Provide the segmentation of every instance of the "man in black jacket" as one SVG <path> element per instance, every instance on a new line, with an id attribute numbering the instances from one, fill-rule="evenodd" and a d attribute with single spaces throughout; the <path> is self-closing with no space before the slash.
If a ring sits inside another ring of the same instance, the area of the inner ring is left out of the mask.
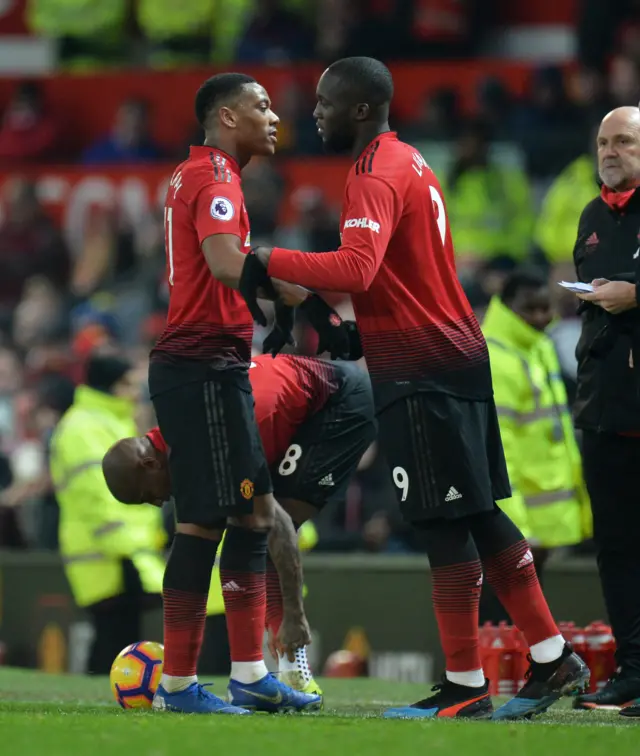
<path id="1" fill-rule="evenodd" d="M 598 135 L 598 164 L 602 185 L 601 195 L 587 205 L 580 219 L 574 257 L 578 280 L 593 283 L 596 291 L 581 296 L 582 331 L 576 352 L 578 363 L 578 382 L 575 409 L 576 426 L 583 430 L 584 474 L 591 500 L 599 571 L 606 604 L 617 645 L 618 672 L 600 692 L 576 697 L 575 708 L 623 707 L 640 696 L 640 387 L 631 354 L 639 361 L 638 345 L 640 340 L 640 301 L 635 269 L 640 269 L 640 111 L 635 106 L 615 109 L 603 119 Z"/>

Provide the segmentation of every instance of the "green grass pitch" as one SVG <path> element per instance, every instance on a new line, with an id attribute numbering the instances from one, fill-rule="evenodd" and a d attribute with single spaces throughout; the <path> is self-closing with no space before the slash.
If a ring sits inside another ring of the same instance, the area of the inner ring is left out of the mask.
<path id="1" fill-rule="evenodd" d="M 172 756 L 201 753 L 216 756 L 313 756 L 317 754 L 446 756 L 640 756 L 640 720 L 626 720 L 614 712 L 572 712 L 568 701 L 559 702 L 549 713 L 530 722 L 504 724 L 485 721 L 388 721 L 378 718 L 384 706 L 412 702 L 428 693 L 423 686 L 368 679 L 322 680 L 327 708 L 322 713 L 302 715 L 255 715 L 250 717 L 194 716 L 121 710 L 113 701 L 107 679 L 54 675 L 0 667 L 0 753 L 12 756 Z M 226 680 L 216 680 L 215 690 L 224 696 Z"/>

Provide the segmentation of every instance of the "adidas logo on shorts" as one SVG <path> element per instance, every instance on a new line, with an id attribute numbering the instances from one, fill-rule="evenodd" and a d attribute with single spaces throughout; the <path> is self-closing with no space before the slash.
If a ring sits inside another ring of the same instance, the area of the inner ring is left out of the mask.
<path id="1" fill-rule="evenodd" d="M 334 483 L 333 478 L 331 473 L 329 473 L 329 474 L 325 476 L 319 481 L 318 485 L 327 486 L 334 486 Z"/>
<path id="2" fill-rule="evenodd" d="M 460 494 L 456 488 L 452 486 L 449 490 L 445 498 L 445 502 L 448 502 L 462 498 L 462 494 Z"/>

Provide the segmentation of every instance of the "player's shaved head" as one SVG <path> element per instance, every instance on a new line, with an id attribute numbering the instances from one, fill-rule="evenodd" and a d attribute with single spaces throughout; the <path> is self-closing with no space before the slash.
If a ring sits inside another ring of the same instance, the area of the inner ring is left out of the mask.
<path id="1" fill-rule="evenodd" d="M 357 151 L 364 148 L 376 135 L 388 130 L 389 107 L 393 96 L 393 80 L 389 69 L 377 59 L 365 57 L 352 57 L 339 60 L 328 67 L 319 80 L 316 93 L 318 102 L 314 113 L 323 142 L 332 152 Z"/>
<path id="2" fill-rule="evenodd" d="M 392 76 L 386 65 L 376 59 L 368 57 L 351 57 L 339 60 L 330 65 L 325 73 L 336 80 L 339 85 L 342 98 L 350 100 L 350 104 L 366 103 L 373 109 L 379 108 L 386 105 L 388 107 L 393 97 L 394 89 Z"/>
<path id="3" fill-rule="evenodd" d="M 150 503 L 160 505 L 170 497 L 170 483 L 166 455 L 156 449 L 147 436 L 122 439 L 115 443 L 103 457 L 102 468 L 105 481 L 112 495 L 119 501 L 126 504 Z"/>
<path id="4" fill-rule="evenodd" d="M 197 91 L 195 102 L 195 113 L 199 124 L 206 130 L 210 115 L 223 106 L 235 104 L 246 86 L 258 83 L 253 77 L 240 73 L 223 73 L 211 77 L 204 82 Z"/>
<path id="5" fill-rule="evenodd" d="M 102 468 L 104 477 L 111 494 L 119 501 L 123 503 L 138 503 L 139 494 L 136 490 L 136 482 L 138 465 L 140 460 L 140 455 L 137 438 L 126 438 L 115 443 L 103 457 Z"/>
<path id="6" fill-rule="evenodd" d="M 606 186 L 616 191 L 624 191 L 640 184 L 640 108 L 632 106 L 627 106 L 615 109 L 606 115 L 601 122 L 597 137 L 598 159 L 598 166 L 600 177 Z"/>

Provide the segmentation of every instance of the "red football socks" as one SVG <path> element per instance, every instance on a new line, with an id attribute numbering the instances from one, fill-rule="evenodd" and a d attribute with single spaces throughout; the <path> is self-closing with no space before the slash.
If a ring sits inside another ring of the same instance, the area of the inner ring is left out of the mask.
<path id="1" fill-rule="evenodd" d="M 537 577 L 530 547 L 526 540 L 520 540 L 503 551 L 483 561 L 485 577 L 515 624 L 522 632 L 529 646 L 539 643 L 549 638 L 559 635 L 559 631 L 550 611 Z"/>
<path id="2" fill-rule="evenodd" d="M 225 606 L 232 662 L 249 662 L 263 660 L 263 643 L 266 615 L 266 578 L 267 532 L 250 530 L 236 527 L 228 527 L 220 561 L 222 590 Z"/>
<path id="3" fill-rule="evenodd" d="M 442 645 L 445 656 L 447 672 L 464 672 L 481 669 L 479 645 L 479 601 L 482 582 L 482 568 L 479 560 L 432 568 L 433 590 L 433 602 Z"/>
<path id="4" fill-rule="evenodd" d="M 163 584 L 164 651 L 163 673 L 170 676 L 185 677 L 196 675 L 197 665 L 205 628 L 207 598 L 218 542 L 179 533 L 175 536 L 165 573 Z"/>
<path id="5" fill-rule="evenodd" d="M 198 659 L 203 640 L 206 616 L 207 594 L 196 594 L 168 589 L 163 589 L 164 613 L 164 646 L 165 650 L 163 672 L 166 675 L 182 677 L 191 676 L 196 674 Z"/>
<path id="6" fill-rule="evenodd" d="M 267 601 L 266 612 L 266 621 L 267 627 L 275 638 L 279 631 L 283 616 L 283 603 L 279 576 L 275 566 L 270 557 L 268 555 L 267 559 L 266 582 L 266 597 Z"/>

